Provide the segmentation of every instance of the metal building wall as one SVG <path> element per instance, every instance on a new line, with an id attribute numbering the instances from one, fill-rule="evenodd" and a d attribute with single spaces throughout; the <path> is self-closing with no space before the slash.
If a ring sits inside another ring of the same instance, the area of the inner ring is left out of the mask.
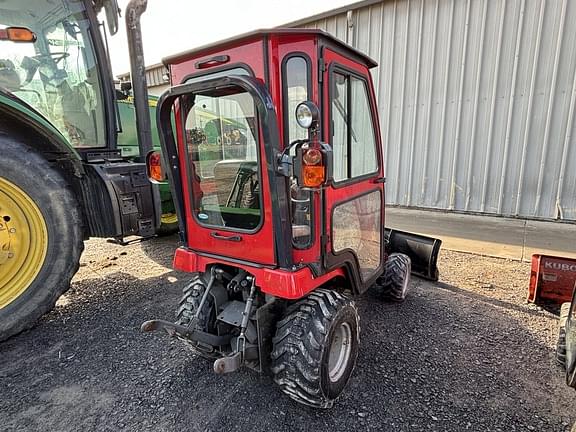
<path id="1" fill-rule="evenodd" d="M 576 221 L 576 145 L 574 113 L 576 100 L 576 0 L 389 0 L 378 2 L 364 2 L 351 11 L 342 10 L 330 16 L 297 23 L 296 26 L 326 30 L 376 59 L 380 65 L 373 73 L 378 99 L 386 159 L 387 203 L 400 205 L 528 217 L 560 219 Z"/>

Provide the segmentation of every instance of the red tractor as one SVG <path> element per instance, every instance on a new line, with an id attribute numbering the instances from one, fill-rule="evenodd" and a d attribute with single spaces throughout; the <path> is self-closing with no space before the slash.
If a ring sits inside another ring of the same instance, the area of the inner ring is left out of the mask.
<path id="1" fill-rule="evenodd" d="M 178 306 L 176 323 L 156 319 L 142 324 L 143 331 L 163 330 L 189 344 L 200 355 L 214 359 L 214 372 L 229 373 L 244 365 L 271 374 L 282 390 L 297 401 L 317 408 L 329 408 L 347 385 L 358 355 L 360 328 L 358 311 L 351 296 L 362 294 L 372 287 L 384 298 L 400 301 L 406 296 L 411 271 L 433 280 L 438 278 L 436 263 L 440 241 L 384 228 L 384 165 L 375 96 L 370 71 L 375 61 L 322 31 L 286 29 L 259 31 L 167 58 L 173 86 L 158 101 L 157 120 L 161 136 L 163 161 L 154 152 L 148 156 L 149 175 L 153 181 L 162 181 L 166 172 L 177 208 L 182 244 L 175 253 L 174 268 L 194 274 Z"/>

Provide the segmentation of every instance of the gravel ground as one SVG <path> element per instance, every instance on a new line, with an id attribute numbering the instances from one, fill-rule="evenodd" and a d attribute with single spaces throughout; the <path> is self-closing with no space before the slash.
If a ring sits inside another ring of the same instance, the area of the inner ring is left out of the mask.
<path id="1" fill-rule="evenodd" d="M 145 430 L 236 431 L 347 431 L 351 430 L 414 431 L 568 431 L 576 418 L 576 392 L 564 386 L 563 377 L 553 358 L 557 317 L 525 303 L 529 274 L 529 264 L 453 252 L 443 251 L 440 259 L 441 281 L 437 284 L 415 279 L 408 300 L 402 304 L 384 304 L 369 294 L 358 299 L 362 328 L 361 348 L 356 369 L 346 391 L 331 411 L 317 411 L 298 405 L 280 393 L 269 378 L 246 370 L 223 377 L 212 374 L 210 362 L 197 357 L 173 339 L 138 332 L 140 323 L 149 318 L 171 318 L 187 275 L 169 269 L 175 237 L 121 247 L 98 240 L 89 241 L 71 290 L 59 302 L 55 310 L 43 318 L 36 328 L 0 344 L 0 430 L 79 431 Z"/>

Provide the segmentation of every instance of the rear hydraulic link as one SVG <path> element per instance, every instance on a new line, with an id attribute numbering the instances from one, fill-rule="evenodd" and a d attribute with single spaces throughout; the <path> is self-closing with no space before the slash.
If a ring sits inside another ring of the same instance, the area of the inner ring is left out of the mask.
<path id="1" fill-rule="evenodd" d="M 250 292 L 246 302 L 246 305 L 242 314 L 242 319 L 240 327 L 240 333 L 236 342 L 236 350 L 231 355 L 218 359 L 214 363 L 214 371 L 219 374 L 221 374 L 233 372 L 240 368 L 244 362 L 245 358 L 246 339 L 245 335 L 251 312 L 256 290 L 255 279 L 252 275 L 245 278 L 251 282 Z"/>
<path id="2" fill-rule="evenodd" d="M 232 335 L 217 336 L 194 328 L 197 322 L 203 307 L 214 284 L 217 275 L 221 275 L 224 271 L 216 267 L 212 267 L 210 273 L 210 278 L 194 316 L 186 326 L 163 320 L 148 320 L 141 325 L 141 332 L 148 332 L 158 330 L 163 330 L 171 336 L 189 340 L 196 342 L 201 342 L 213 346 L 221 346 L 229 343 L 232 338 Z"/>
<path id="3" fill-rule="evenodd" d="M 212 267 L 210 273 L 210 278 L 196 311 L 195 315 L 192 320 L 188 323 L 188 328 L 194 328 L 195 325 L 203 308 L 214 283 L 216 279 L 216 273 L 220 270 L 216 267 Z M 222 270 L 219 271 L 222 272 Z"/>

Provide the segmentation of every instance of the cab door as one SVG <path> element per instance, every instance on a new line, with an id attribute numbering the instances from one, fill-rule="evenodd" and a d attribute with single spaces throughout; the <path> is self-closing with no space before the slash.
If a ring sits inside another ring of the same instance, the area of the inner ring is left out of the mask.
<path id="1" fill-rule="evenodd" d="M 383 271 L 384 251 L 384 189 L 382 156 L 377 114 L 371 78 L 367 67 L 357 63 L 329 49 L 324 49 L 324 61 L 325 65 L 323 94 L 324 138 L 332 146 L 333 160 L 333 180 L 324 192 L 326 242 L 324 264 L 329 268 L 345 265 L 358 290 L 365 291 Z"/>
<path id="2" fill-rule="evenodd" d="M 168 173 L 186 246 L 198 253 L 259 265 L 278 265 L 285 268 L 291 265 L 289 251 L 279 246 L 290 243 L 289 225 L 284 222 L 282 215 L 287 214 L 287 197 L 285 179 L 276 177 L 272 161 L 279 150 L 279 140 L 276 113 L 265 85 L 251 76 L 231 76 L 175 86 L 159 100 L 158 118 L 165 164 L 170 167 Z M 172 106 L 175 110 L 178 143 L 177 150 L 170 122 Z M 169 160 L 177 160 L 179 164 L 170 164 Z"/>

